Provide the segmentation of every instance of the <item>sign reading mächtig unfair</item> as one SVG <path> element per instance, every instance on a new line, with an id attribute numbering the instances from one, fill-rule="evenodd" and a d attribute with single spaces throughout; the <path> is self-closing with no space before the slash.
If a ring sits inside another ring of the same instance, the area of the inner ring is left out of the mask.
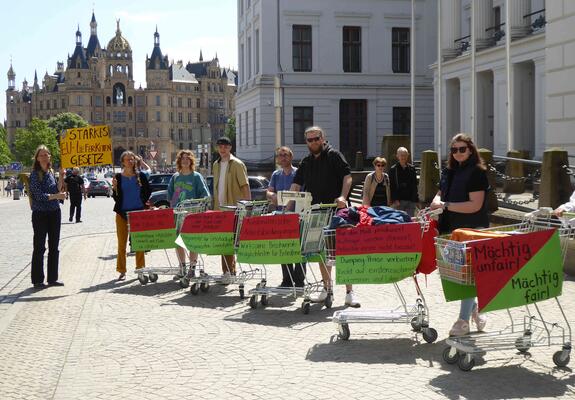
<path id="1" fill-rule="evenodd" d="M 421 227 L 417 222 L 401 224 L 369 226 L 360 226 L 353 228 L 340 228 L 336 230 L 336 284 L 383 284 L 397 282 L 413 275 L 421 259 L 422 251 L 422 240 Z"/>
<path id="2" fill-rule="evenodd" d="M 479 311 L 490 311 L 515 307 L 549 299 L 560 295 L 562 290 L 563 276 L 563 262 L 560 241 L 558 232 L 552 229 L 537 232 L 513 235 L 508 237 L 477 241 L 471 245 L 471 252 L 472 264 L 477 292 Z"/>
<path id="3" fill-rule="evenodd" d="M 206 211 L 208 212 L 190 214 L 185 217 L 180 233 L 177 244 L 185 248 L 189 251 L 207 255 L 234 255 L 234 235 L 235 213 L 227 211 Z"/>
<path id="4" fill-rule="evenodd" d="M 131 251 L 141 251 L 163 249 L 175 248 L 176 234 L 175 221 L 173 209 L 158 209 L 154 210 L 133 211 L 128 213 L 128 219 L 131 241 Z"/>
<path id="5" fill-rule="evenodd" d="M 60 139 L 60 143 L 61 161 L 63 168 L 69 168 L 87 166 L 92 166 L 108 164 L 112 164 L 112 145 L 109 127 L 105 125 L 91 126 L 67 129 Z"/>

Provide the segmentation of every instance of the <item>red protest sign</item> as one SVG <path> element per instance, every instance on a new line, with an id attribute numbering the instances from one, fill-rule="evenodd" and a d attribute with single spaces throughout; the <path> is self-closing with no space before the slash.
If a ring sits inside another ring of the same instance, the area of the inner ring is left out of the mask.
<path id="1" fill-rule="evenodd" d="M 175 221 L 173 211 L 172 209 L 160 209 L 156 210 L 151 210 L 128 212 L 128 220 L 131 232 L 137 232 L 170 229 L 175 228 Z"/>
<path id="2" fill-rule="evenodd" d="M 208 211 L 203 213 L 189 214 L 185 219 L 183 225 L 179 233 L 192 234 L 217 233 L 230 232 L 234 232 L 235 216 L 234 212 L 218 211 Z"/>
<path id="3" fill-rule="evenodd" d="M 243 219 L 240 235 L 240 240 L 268 240 L 291 239 L 299 239 L 300 230 L 299 223 L 299 216 L 296 214 L 282 214 L 275 215 L 251 217 L 247 217 Z"/>
<path id="4" fill-rule="evenodd" d="M 372 254 L 412 252 L 422 253 L 421 226 L 417 223 L 406 223 L 404 224 L 393 224 L 370 226 L 360 226 L 350 229 L 344 228 L 336 230 L 336 254 L 339 256 L 351 255 Z"/>

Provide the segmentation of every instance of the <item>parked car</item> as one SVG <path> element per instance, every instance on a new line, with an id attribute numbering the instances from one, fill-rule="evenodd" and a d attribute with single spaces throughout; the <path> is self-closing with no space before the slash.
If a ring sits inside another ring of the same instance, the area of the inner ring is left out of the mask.
<path id="1" fill-rule="evenodd" d="M 111 179 L 114 177 L 114 172 L 108 171 L 110 172 L 106 172 L 104 175 L 104 178 Z"/>
<path id="2" fill-rule="evenodd" d="M 151 191 L 153 192 L 161 190 L 167 190 L 167 188 L 169 181 L 173 174 L 153 174 L 149 176 L 148 181 L 149 182 Z"/>
<path id="3" fill-rule="evenodd" d="M 266 191 L 269 184 L 268 179 L 262 176 L 248 176 L 249 183 L 252 200 L 266 200 Z M 160 191 L 153 192 L 149 200 L 152 205 L 156 207 L 169 207 L 169 202 L 167 190 L 158 190 Z M 213 196 L 213 176 L 207 176 L 206 182 L 211 195 Z"/>
<path id="4" fill-rule="evenodd" d="M 87 197 L 103 196 L 110 197 L 112 193 L 112 187 L 110 183 L 105 180 L 91 180 L 87 192 Z"/>
<path id="5" fill-rule="evenodd" d="M 97 180 L 97 177 L 95 173 L 91 172 L 87 173 L 86 173 L 85 177 L 89 180 L 91 181 L 96 180 Z"/>

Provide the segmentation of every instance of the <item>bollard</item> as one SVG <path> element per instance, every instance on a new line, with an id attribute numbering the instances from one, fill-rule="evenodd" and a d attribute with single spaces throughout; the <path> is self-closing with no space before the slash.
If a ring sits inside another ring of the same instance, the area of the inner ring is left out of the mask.
<path id="1" fill-rule="evenodd" d="M 438 192 L 440 175 L 438 157 L 437 152 L 430 150 L 422 151 L 421 160 L 421 169 L 418 189 L 420 202 L 424 203 L 426 206 L 430 203 Z"/>
<path id="2" fill-rule="evenodd" d="M 506 164 L 505 173 L 508 177 L 515 178 L 521 178 L 525 176 L 525 164 L 519 161 L 507 160 Z M 509 194 L 521 194 L 525 192 L 525 181 L 522 179 L 520 180 L 504 179 L 503 192 Z M 516 158 L 524 158 L 526 152 L 515 151 L 517 150 L 512 150 L 507 152 L 507 157 Z"/>
<path id="3" fill-rule="evenodd" d="M 491 190 L 487 194 L 487 207 L 489 212 L 493 212 L 498 210 L 498 202 L 497 197 L 495 192 L 496 184 L 496 176 L 495 172 L 490 169 L 493 163 L 493 151 L 483 148 L 478 150 L 479 155 L 484 161 L 487 167 L 487 175 L 489 183 Z"/>
<path id="4" fill-rule="evenodd" d="M 355 155 L 355 168 L 353 168 L 357 171 L 362 171 L 364 168 L 364 160 L 362 151 L 357 151 Z"/>
<path id="5" fill-rule="evenodd" d="M 568 200 L 572 192 L 570 178 L 564 167 L 569 165 L 568 160 L 568 152 L 560 148 L 551 148 L 543 152 L 543 159 L 541 169 L 539 208 L 544 207 L 551 207 L 554 209 Z"/>

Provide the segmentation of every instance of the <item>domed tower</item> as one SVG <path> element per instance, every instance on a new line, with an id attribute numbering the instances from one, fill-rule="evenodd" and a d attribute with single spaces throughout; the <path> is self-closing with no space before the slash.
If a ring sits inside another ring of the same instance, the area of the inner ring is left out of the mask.
<path id="1" fill-rule="evenodd" d="M 154 34 L 154 46 L 150 58 L 146 57 L 146 75 L 147 87 L 156 89 L 168 87 L 169 81 L 169 65 L 168 56 L 163 56 L 160 46 L 160 36 L 156 26 L 156 30 Z"/>
<path id="2" fill-rule="evenodd" d="M 133 73 L 132 49 L 129 43 L 122 35 L 120 28 L 120 21 L 118 18 L 117 23 L 117 28 L 115 36 L 108 42 L 106 50 L 107 59 L 106 71 L 107 85 L 111 90 L 111 102 L 114 104 L 127 104 L 132 105 L 131 101 L 133 94 L 128 94 L 127 91 L 134 88 Z"/>

